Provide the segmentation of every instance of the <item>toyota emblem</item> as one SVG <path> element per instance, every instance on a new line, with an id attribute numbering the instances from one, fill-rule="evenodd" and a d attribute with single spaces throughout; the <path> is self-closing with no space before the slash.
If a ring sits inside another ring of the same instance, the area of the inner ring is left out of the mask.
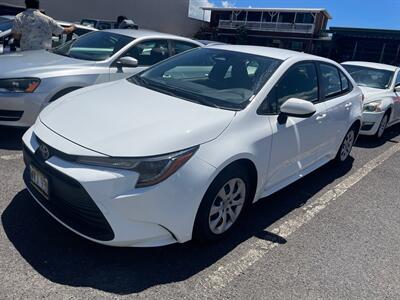
<path id="1" fill-rule="evenodd" d="M 39 148 L 40 153 L 43 160 L 45 160 L 49 159 L 50 155 L 50 153 L 49 149 L 46 145 L 42 144 L 41 144 Z"/>

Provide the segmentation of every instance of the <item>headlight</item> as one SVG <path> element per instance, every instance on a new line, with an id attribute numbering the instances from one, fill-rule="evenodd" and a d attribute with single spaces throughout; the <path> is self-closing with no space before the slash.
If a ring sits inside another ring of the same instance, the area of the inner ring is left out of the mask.
<path id="1" fill-rule="evenodd" d="M 24 93 L 31 93 L 35 91 L 40 84 L 40 79 L 38 78 L 18 78 L 14 79 L 0 79 L 0 92 L 5 92 Z"/>
<path id="2" fill-rule="evenodd" d="M 189 149 L 166 155 L 140 159 L 142 158 L 130 158 L 86 157 L 78 157 L 76 161 L 83 164 L 129 170 L 139 173 L 139 178 L 135 187 L 145 187 L 155 185 L 165 180 L 173 174 L 189 160 L 194 154 L 197 151 L 198 147 L 194 147 Z"/>
<path id="3" fill-rule="evenodd" d="M 372 102 L 369 103 L 365 104 L 364 103 L 363 109 L 364 111 L 369 112 L 382 112 L 382 106 L 381 108 L 382 102 L 383 101 L 376 101 Z"/>

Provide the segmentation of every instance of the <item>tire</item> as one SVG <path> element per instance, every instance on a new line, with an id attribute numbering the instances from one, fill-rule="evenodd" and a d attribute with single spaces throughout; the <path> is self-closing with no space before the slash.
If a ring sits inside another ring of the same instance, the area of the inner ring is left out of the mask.
<path id="1" fill-rule="evenodd" d="M 381 121 L 378 128 L 377 132 L 374 137 L 377 139 L 381 139 L 383 136 L 387 128 L 388 122 L 389 122 L 390 114 L 389 112 L 386 112 Z"/>
<path id="2" fill-rule="evenodd" d="M 231 165 L 221 172 L 211 184 L 202 200 L 201 204 L 197 213 L 194 228 L 193 239 L 200 242 L 209 242 L 224 238 L 237 224 L 251 200 L 250 199 L 252 185 L 250 183 L 250 176 L 246 170 L 237 165 Z M 232 197 L 232 193 L 237 195 Z"/>
<path id="3" fill-rule="evenodd" d="M 357 133 L 355 127 L 353 126 L 347 133 L 342 143 L 336 156 L 334 160 L 334 162 L 339 164 L 343 163 L 347 161 L 349 157 L 354 144 L 355 144 L 356 138 Z"/>

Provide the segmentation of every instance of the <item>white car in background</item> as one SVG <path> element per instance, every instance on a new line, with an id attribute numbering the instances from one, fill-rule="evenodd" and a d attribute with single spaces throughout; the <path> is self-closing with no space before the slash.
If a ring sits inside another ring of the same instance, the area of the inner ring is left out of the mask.
<path id="1" fill-rule="evenodd" d="M 195 239 L 208 241 L 222 237 L 234 227 L 248 205 L 283 188 L 332 160 L 343 163 L 349 156 L 361 125 L 362 93 L 348 74 L 341 66 L 331 60 L 296 52 L 273 48 L 227 45 L 213 45 L 189 51 L 169 59 L 128 79 L 95 86 L 76 91 L 49 105 L 40 115 L 36 123 L 23 137 L 25 168 L 24 179 L 30 193 L 47 212 L 67 228 L 92 241 L 113 246 L 158 246 Z"/>
<path id="2" fill-rule="evenodd" d="M 363 122 L 360 134 L 365 135 L 374 136 L 377 138 L 381 138 L 387 128 L 400 122 L 400 69 L 395 66 L 366 62 L 353 62 L 344 62 L 342 65 L 351 75 L 363 92 L 365 97 L 363 111 Z"/>
<path id="3" fill-rule="evenodd" d="M 93 31 L 52 50 L 47 51 L 43 50 L 19 52 L 0 56 L 0 125 L 24 127 L 29 127 L 34 123 L 41 110 L 47 105 L 72 91 L 95 84 L 108 82 L 128 77 L 174 55 L 203 45 L 202 43 L 189 39 L 173 35 L 144 30 L 136 30 L 125 29 L 121 30 Z"/>

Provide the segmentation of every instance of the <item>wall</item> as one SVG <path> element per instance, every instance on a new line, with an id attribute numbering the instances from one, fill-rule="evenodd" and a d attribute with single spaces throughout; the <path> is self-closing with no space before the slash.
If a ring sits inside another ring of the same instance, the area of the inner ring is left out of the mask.
<path id="1" fill-rule="evenodd" d="M 170 33 L 191 37 L 198 31 L 201 26 L 201 22 L 188 17 L 189 4 L 189 0 L 66 0 L 41 0 L 41 8 L 45 9 L 47 14 L 59 20 L 72 21 L 79 21 L 84 18 L 95 18 L 112 20 L 116 20 L 118 15 L 125 15 L 129 18 L 132 18 L 140 27 Z M 25 0 L 1 0 L 1 2 L 17 5 L 23 5 Z"/>

